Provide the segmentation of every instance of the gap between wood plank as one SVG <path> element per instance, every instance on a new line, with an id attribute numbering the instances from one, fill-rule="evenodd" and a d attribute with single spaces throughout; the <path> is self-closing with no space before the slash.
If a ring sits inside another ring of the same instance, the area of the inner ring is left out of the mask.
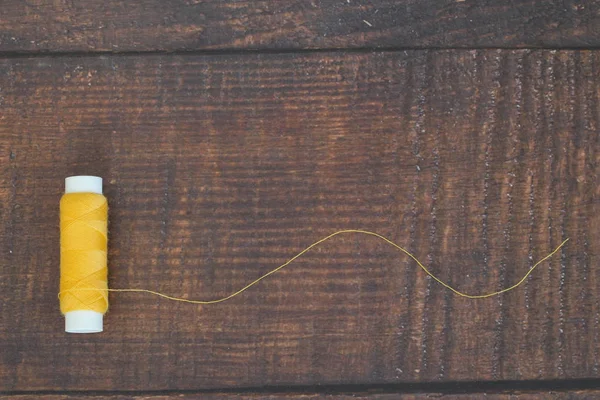
<path id="1" fill-rule="evenodd" d="M 49 58 L 72 57 L 115 57 L 138 56 L 169 55 L 179 56 L 184 55 L 195 55 L 204 56 L 227 55 L 286 54 L 333 54 L 337 53 L 352 54 L 387 53 L 406 51 L 479 51 L 489 50 L 518 51 L 552 50 L 559 51 L 591 51 L 600 50 L 600 46 L 578 47 L 483 47 L 442 47 L 412 46 L 410 47 L 378 47 L 344 48 L 302 49 L 235 49 L 213 50 L 181 50 L 169 51 L 159 50 L 114 52 L 110 51 L 43 51 L 39 52 L 23 51 L 0 51 L 0 58 Z"/>
<path id="2" fill-rule="evenodd" d="M 137 396 L 187 394 L 220 394 L 252 395 L 261 394 L 338 395 L 350 394 L 358 395 L 432 393 L 444 395 L 457 394 L 474 394 L 483 393 L 490 394 L 531 393 L 544 391 L 561 392 L 600 389 L 600 379 L 594 378 L 587 379 L 543 380 L 509 381 L 493 381 L 483 382 L 479 381 L 457 382 L 427 382 L 388 384 L 351 384 L 329 385 L 277 386 L 251 387 L 220 388 L 201 390 L 167 390 L 145 391 L 141 390 L 125 391 L 54 391 L 50 390 L 30 391 L 0 391 L 0 395 L 4 396 L 31 395 L 82 395 L 86 396 L 113 395 L 120 395 Z"/>

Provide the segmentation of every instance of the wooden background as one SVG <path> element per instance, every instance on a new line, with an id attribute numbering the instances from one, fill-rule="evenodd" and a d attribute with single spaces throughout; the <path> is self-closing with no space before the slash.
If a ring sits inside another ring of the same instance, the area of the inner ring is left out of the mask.
<path id="1" fill-rule="evenodd" d="M 285 399 L 424 399 L 429 397 L 511 399 L 579 399 L 600 397 L 600 188 L 600 1 L 467 0 L 203 1 L 2 1 L 0 9 L 0 395 L 15 400 L 41 394 L 50 399 L 222 399 L 227 397 Z M 312 242 L 339 229 L 361 228 L 377 231 L 411 250 L 444 280 L 469 293 L 493 291 L 510 285 L 565 238 L 572 239 L 560 253 L 540 267 L 519 290 L 478 302 L 457 297 L 426 277 L 410 260 L 375 239 L 352 234 L 337 237 L 244 294 L 218 306 L 191 306 L 137 294 L 113 294 L 102 335 L 65 335 L 57 301 L 59 253 L 58 204 L 66 175 L 93 174 L 103 176 L 110 207 L 110 287 L 140 287 L 204 300 L 225 295 L 275 267 Z"/>

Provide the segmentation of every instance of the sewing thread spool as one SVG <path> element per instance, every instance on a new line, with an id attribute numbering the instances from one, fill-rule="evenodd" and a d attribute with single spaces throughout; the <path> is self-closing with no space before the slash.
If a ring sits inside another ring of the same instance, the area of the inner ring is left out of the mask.
<path id="1" fill-rule="evenodd" d="M 553 251 L 531 266 L 518 282 L 506 288 L 482 294 L 468 294 L 460 291 L 436 276 L 409 251 L 387 238 L 377 233 L 361 229 L 346 229 L 337 231 L 313 243 L 284 263 L 259 277 L 238 290 L 224 297 L 210 300 L 197 300 L 173 296 L 152 290 L 137 288 L 108 288 L 107 249 L 107 229 L 108 209 L 107 200 L 102 193 L 102 179 L 94 176 L 74 176 L 65 179 L 65 193 L 61 199 L 60 207 L 61 237 L 61 275 L 59 295 L 61 310 L 65 317 L 65 331 L 72 333 L 86 333 L 103 332 L 103 316 L 108 308 L 108 292 L 131 292 L 151 294 L 170 300 L 194 304 L 215 304 L 234 298 L 256 284 L 279 271 L 313 248 L 341 234 L 360 234 L 375 237 L 385 242 L 411 258 L 425 273 L 442 286 L 461 297 L 472 299 L 484 299 L 511 291 L 522 285 L 536 268 L 559 251 L 568 242 L 568 237 Z"/>
<path id="2" fill-rule="evenodd" d="M 108 308 L 107 255 L 107 201 L 102 192 L 102 178 L 94 176 L 73 176 L 65 179 L 65 193 L 60 200 L 61 272 L 59 300 L 61 311 L 65 317 L 65 331 L 71 333 L 94 333 L 103 331 L 103 316 Z"/>

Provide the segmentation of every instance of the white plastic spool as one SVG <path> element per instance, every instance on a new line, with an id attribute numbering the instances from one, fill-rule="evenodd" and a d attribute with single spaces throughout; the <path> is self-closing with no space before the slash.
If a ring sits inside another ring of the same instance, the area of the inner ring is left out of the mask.
<path id="1" fill-rule="evenodd" d="M 77 310 L 65 313 L 65 332 L 70 333 L 98 333 L 103 331 L 103 314 L 92 310 Z M 65 193 L 92 193 L 103 194 L 102 187 L 102 178 L 95 176 L 89 176 L 83 175 L 68 177 L 65 180 Z"/>

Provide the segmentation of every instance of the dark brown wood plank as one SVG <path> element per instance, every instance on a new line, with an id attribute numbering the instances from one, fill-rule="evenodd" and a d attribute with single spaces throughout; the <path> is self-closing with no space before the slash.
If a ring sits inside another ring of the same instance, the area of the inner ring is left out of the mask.
<path id="1" fill-rule="evenodd" d="M 106 1 L 85 0 L 76 2 L 65 0 L 50 2 L 5 0 L 0 10 L 0 52 L 99 52 L 199 50 L 296 49 L 368 48 L 379 47 L 393 48 L 518 47 L 570 47 L 597 48 L 600 44 L 600 2 L 593 0 L 572 1 L 504 0 L 343 0 L 328 1 L 276 0 L 250 1 L 228 0 L 198 1 L 194 0 Z"/>
<path id="2" fill-rule="evenodd" d="M 600 397 L 600 391 L 594 390 L 584 390 L 586 391 L 558 392 L 518 393 L 494 394 L 483 393 L 471 394 L 443 394 L 437 393 L 399 394 L 365 394 L 355 393 L 343 395 L 325 394 L 265 394 L 223 393 L 216 393 L 156 395 L 45 395 L 44 398 L 50 400 L 77 400 L 81 399 L 98 400 L 194 400 L 196 399 L 213 400 L 233 398 L 243 400 L 250 400 L 260 398 L 272 400 L 318 400 L 322 399 L 333 400 L 391 400 L 395 399 L 412 400 L 434 399 L 451 400 L 475 400 L 483 398 L 490 400 L 568 400 L 591 399 Z M 12 400 L 29 400 L 31 395 L 17 395 L 8 398 Z"/>
<path id="3" fill-rule="evenodd" d="M 0 390 L 170 390 L 300 385 L 389 384 L 393 383 L 598 378 L 600 204 L 598 200 L 600 92 L 598 73 L 600 53 L 584 51 L 489 51 L 417 51 L 364 54 L 281 54 L 241 56 L 151 56 L 29 58 L 0 60 L 0 212 L 3 254 L 0 271 Z M 492 299 L 474 301 L 456 297 L 427 278 L 410 260 L 373 238 L 351 235 L 336 238 L 245 294 L 220 305 L 201 307 L 163 301 L 147 295 L 114 294 L 103 335 L 65 335 L 58 309 L 58 204 L 65 176 L 82 173 L 103 175 L 110 204 L 110 286 L 143 288 L 205 299 L 226 295 L 284 261 L 305 246 L 338 229 L 359 228 L 374 230 L 409 248 L 439 276 L 467 292 L 488 292 L 511 284 L 566 237 L 572 239 L 559 255 L 540 267 L 521 289 Z"/>

